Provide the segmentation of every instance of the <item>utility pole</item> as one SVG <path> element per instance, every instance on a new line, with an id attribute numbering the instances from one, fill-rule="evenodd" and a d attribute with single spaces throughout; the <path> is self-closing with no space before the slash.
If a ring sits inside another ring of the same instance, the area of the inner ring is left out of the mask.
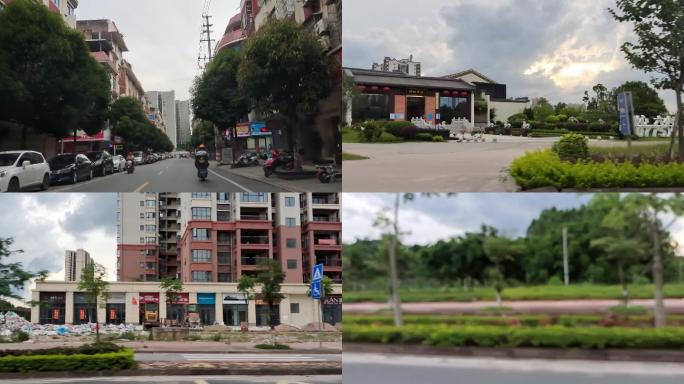
<path id="1" fill-rule="evenodd" d="M 563 255 L 564 277 L 564 285 L 567 286 L 569 285 L 569 273 L 568 258 L 567 235 L 567 227 L 563 227 L 562 233 L 563 237 Z"/>
<path id="2" fill-rule="evenodd" d="M 200 53 L 198 57 L 198 63 L 201 69 L 205 69 L 209 62 L 213 59 L 213 55 L 212 44 L 215 40 L 211 38 L 213 24 L 211 24 L 210 20 L 212 16 L 206 13 L 202 15 L 203 21 L 203 27 L 201 36 L 200 43 L 207 43 L 207 54 Z"/>

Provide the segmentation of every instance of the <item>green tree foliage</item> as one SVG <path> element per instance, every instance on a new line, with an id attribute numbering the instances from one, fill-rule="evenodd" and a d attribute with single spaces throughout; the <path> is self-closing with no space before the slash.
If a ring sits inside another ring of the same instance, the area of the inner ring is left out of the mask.
<path id="1" fill-rule="evenodd" d="M 637 42 L 626 42 L 621 46 L 626 58 L 633 67 L 653 75 L 652 84 L 658 89 L 668 89 L 675 91 L 677 108 L 676 117 L 678 115 L 676 131 L 679 138 L 679 161 L 684 163 L 684 121 L 681 117 L 684 110 L 682 95 L 684 87 L 684 8 L 681 0 L 616 0 L 616 9 L 609 10 L 616 21 L 633 24 Z"/>
<path id="2" fill-rule="evenodd" d="M 92 262 L 85 266 L 82 272 L 81 279 L 78 284 L 78 290 L 84 292 L 89 304 L 97 306 L 98 298 L 100 299 L 103 305 L 106 303 L 109 284 L 105 279 L 106 271 L 102 265 Z M 100 334 L 99 329 L 98 310 L 95 311 L 96 335 L 96 342 L 100 344 Z"/>
<path id="3" fill-rule="evenodd" d="M 548 100 L 542 97 L 538 101 L 532 108 L 532 112 L 535 120 L 541 121 L 545 121 L 547 117 L 548 117 L 554 114 L 554 108 L 548 101 Z"/>
<path id="4" fill-rule="evenodd" d="M 51 135 L 60 139 L 73 135 L 75 130 L 80 129 L 91 135 L 104 129 L 106 113 L 111 97 L 109 77 L 104 68 L 92 58 L 81 33 L 66 26 L 60 15 L 51 12 L 43 5 L 31 0 L 16 0 L 0 13 L 0 120 L 16 122 L 22 126 L 22 146 L 26 146 L 26 135 L 29 128 L 38 133 Z"/>
<path id="5" fill-rule="evenodd" d="M 623 92 L 632 92 L 633 103 L 635 115 L 641 115 L 652 118 L 668 114 L 668 112 L 664 102 L 655 89 L 651 88 L 647 83 L 639 81 L 629 81 L 612 90 L 610 94 L 610 109 L 617 114 L 617 95 Z"/>
<path id="6" fill-rule="evenodd" d="M 496 300 L 498 305 L 501 306 L 501 294 L 507 283 L 506 264 L 513 262 L 524 253 L 524 245 L 519 241 L 513 240 L 503 237 L 496 237 L 492 236 L 485 239 L 483 245 L 483 250 L 485 255 L 490 263 L 490 265 L 486 270 L 486 278 L 488 282 L 496 291 Z"/>
<path id="7" fill-rule="evenodd" d="M 160 281 L 160 286 L 161 290 L 165 292 L 166 296 L 166 300 L 167 304 L 170 304 L 179 301 L 180 293 L 184 291 L 184 287 L 182 282 L 180 279 L 168 276 L 164 276 Z"/>
<path id="8" fill-rule="evenodd" d="M 37 273 L 32 273 L 23 269 L 23 265 L 19 262 L 7 263 L 3 262 L 3 259 L 8 258 L 14 254 L 22 254 L 23 250 L 12 250 L 10 248 L 13 243 L 13 238 L 0 238 L 0 297 L 5 297 L 18 299 L 22 299 L 16 292 L 24 288 L 24 285 L 33 278 L 43 278 L 47 275 L 47 271 L 41 271 Z"/>
<path id="9" fill-rule="evenodd" d="M 222 132 L 230 129 L 233 133 L 233 137 L 236 137 L 235 127 L 237 123 L 248 114 L 249 110 L 247 100 L 243 92 L 238 89 L 238 71 L 241 61 L 241 55 L 233 50 L 223 50 L 213 59 L 203 74 L 195 79 L 191 92 L 191 101 L 194 117 L 214 124 L 210 125 L 204 125 L 202 129 L 206 130 L 211 127 L 211 136 L 215 136 L 214 125 Z M 209 142 L 205 138 L 204 145 Z"/>
<path id="10" fill-rule="evenodd" d="M 268 303 L 269 309 L 269 321 L 272 331 L 275 327 L 275 305 L 279 303 L 285 296 L 281 292 L 282 285 L 285 279 L 285 274 L 282 270 L 280 263 L 275 260 L 267 260 L 260 265 L 264 268 L 255 277 L 244 275 L 240 278 L 237 289 L 244 294 L 250 299 L 255 297 L 257 284 L 260 288 L 259 296 L 262 301 Z"/>
<path id="11" fill-rule="evenodd" d="M 173 145 L 167 135 L 150 122 L 145 114 L 143 106 L 138 100 L 132 97 L 120 97 L 112 105 L 108 114 L 113 134 L 122 137 L 126 142 L 128 150 L 150 150 L 158 152 L 168 152 L 173 150 Z"/>
<path id="12" fill-rule="evenodd" d="M 194 149 L 200 145 L 200 144 L 204 144 L 207 148 L 211 149 L 215 148 L 215 140 L 214 127 L 211 122 L 203 121 L 199 121 L 193 130 L 191 141 Z"/>
<path id="13" fill-rule="evenodd" d="M 294 153 L 298 166 L 301 166 L 301 157 L 299 156 L 301 123 L 308 117 L 316 113 L 320 102 L 330 95 L 332 90 L 331 71 L 331 64 L 323 45 L 309 30 L 293 21 L 272 19 L 247 41 L 244 50 L 244 56 L 239 68 L 238 75 L 240 91 L 247 97 L 250 103 L 259 113 L 279 113 L 284 119 L 289 140 L 289 148 Z"/>

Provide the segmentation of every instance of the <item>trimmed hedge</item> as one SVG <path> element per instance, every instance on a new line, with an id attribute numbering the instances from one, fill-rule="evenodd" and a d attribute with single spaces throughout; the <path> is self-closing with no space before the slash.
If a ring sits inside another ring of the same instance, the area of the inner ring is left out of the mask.
<path id="1" fill-rule="evenodd" d="M 343 342 L 422 344 L 439 347 L 466 347 L 470 346 L 511 348 L 522 347 L 600 349 L 616 348 L 643 349 L 684 349 L 684 329 L 678 328 L 646 329 L 628 328 L 579 327 L 575 328 L 556 326 L 534 327 L 513 327 L 473 326 L 455 327 L 447 325 L 428 326 L 422 325 L 407 325 L 402 327 L 386 326 L 343 326 Z"/>
<path id="2" fill-rule="evenodd" d="M 77 354 L 92 355 L 106 353 L 119 352 L 124 350 L 124 348 L 116 344 L 109 342 L 103 342 L 99 343 L 85 344 L 78 347 L 59 347 L 47 349 L 25 350 L 0 350 L 0 357 L 9 356 L 19 356 L 42 355 L 73 355 Z"/>
<path id="3" fill-rule="evenodd" d="M 129 369 L 137 368 L 133 351 L 129 350 L 123 351 L 91 355 L 81 354 L 64 355 L 60 354 L 16 356 L 8 356 L 0 357 L 0 372 L 27 372 L 50 371 L 107 371 Z"/>
<path id="4" fill-rule="evenodd" d="M 562 161 L 558 155 L 548 150 L 530 153 L 513 161 L 510 167 L 510 173 L 518 185 L 524 189 L 529 189 L 545 187 L 554 187 L 558 189 L 571 188 L 583 189 L 596 188 L 653 188 L 660 187 L 665 188 L 684 187 L 684 164 L 679 164 L 674 162 L 665 164 L 652 164 L 646 163 L 636 166 L 630 163 L 618 163 L 607 161 L 598 163 L 591 161 L 573 163 Z"/>

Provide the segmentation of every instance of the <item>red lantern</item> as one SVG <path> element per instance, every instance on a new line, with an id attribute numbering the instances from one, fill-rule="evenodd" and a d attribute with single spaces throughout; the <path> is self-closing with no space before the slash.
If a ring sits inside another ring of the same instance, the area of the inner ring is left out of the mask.
<path id="1" fill-rule="evenodd" d="M 372 85 L 371 90 L 376 91 L 380 90 L 379 89 L 379 87 L 377 86 L 373 86 Z"/>
<path id="2" fill-rule="evenodd" d="M 463 91 L 459 94 L 462 96 L 463 96 L 467 97 L 469 94 L 469 92 L 465 91 Z"/>
<path id="3" fill-rule="evenodd" d="M 451 92 L 447 90 L 445 90 L 441 93 L 445 96 L 447 96 L 451 94 Z"/>
<path id="4" fill-rule="evenodd" d="M 386 87 L 383 88 L 384 93 L 385 92 L 389 92 L 391 89 L 391 88 L 386 86 Z"/>
<path id="5" fill-rule="evenodd" d="M 359 85 L 358 88 L 360 92 L 364 92 L 366 90 L 366 86 L 364 85 Z"/>

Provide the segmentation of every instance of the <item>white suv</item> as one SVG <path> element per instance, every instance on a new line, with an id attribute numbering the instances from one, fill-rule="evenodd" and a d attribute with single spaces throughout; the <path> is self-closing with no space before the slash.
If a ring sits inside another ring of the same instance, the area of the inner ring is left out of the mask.
<path id="1" fill-rule="evenodd" d="M 41 191 L 49 188 L 50 174 L 50 169 L 48 164 L 41 153 L 32 151 L 9 151 L 5 152 L 0 152 L 0 192 L 18 192 L 30 188 L 40 187 Z"/>

